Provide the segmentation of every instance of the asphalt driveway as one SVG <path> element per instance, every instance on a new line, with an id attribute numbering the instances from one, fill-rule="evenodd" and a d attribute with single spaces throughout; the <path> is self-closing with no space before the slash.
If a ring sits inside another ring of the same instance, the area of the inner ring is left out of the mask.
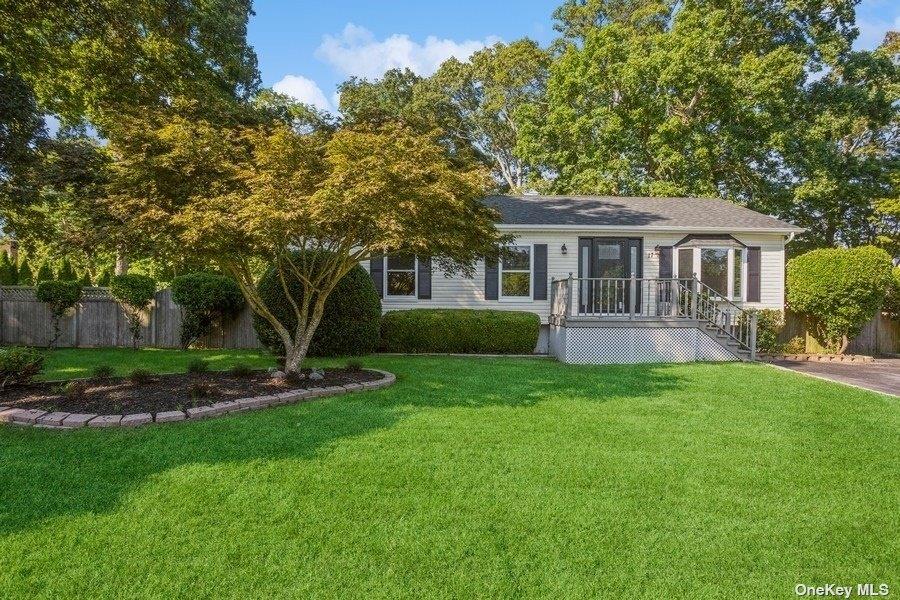
<path id="1" fill-rule="evenodd" d="M 851 384 L 868 389 L 894 395 L 900 396 L 900 358 L 879 358 L 873 363 L 836 363 L 801 361 L 775 361 L 774 364 L 800 372 L 818 376 L 835 381 Z"/>

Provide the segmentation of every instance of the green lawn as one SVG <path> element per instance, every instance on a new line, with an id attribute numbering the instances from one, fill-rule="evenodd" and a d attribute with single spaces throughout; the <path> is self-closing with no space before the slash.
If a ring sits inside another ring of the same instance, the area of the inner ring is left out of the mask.
<path id="1" fill-rule="evenodd" d="M 888 582 L 893 596 L 900 591 L 900 411 L 896 399 L 749 364 L 597 367 L 566 366 L 549 360 L 373 357 L 364 362 L 398 373 L 393 388 L 214 419 L 125 430 L 54 431 L 1 427 L 0 437 L 0 597 L 202 598 L 421 597 L 793 598 L 795 584 Z"/>
<path id="2" fill-rule="evenodd" d="M 47 352 L 42 378 L 53 380 L 89 377 L 96 366 L 108 365 L 114 368 L 117 374 L 126 375 L 137 367 L 160 373 L 184 372 L 189 362 L 200 357 L 208 362 L 211 370 L 225 370 L 238 363 L 245 364 L 255 368 L 263 368 L 275 365 L 274 359 L 267 352 L 255 350 L 193 350 L 187 351 L 145 348 L 137 350 L 118 348 L 105 348 L 101 349 L 57 349 Z"/>

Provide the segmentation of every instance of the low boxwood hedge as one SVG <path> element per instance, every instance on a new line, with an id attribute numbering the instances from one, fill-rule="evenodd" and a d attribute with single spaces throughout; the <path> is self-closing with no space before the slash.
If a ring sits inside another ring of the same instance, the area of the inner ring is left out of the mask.
<path id="1" fill-rule="evenodd" d="M 389 352 L 420 353 L 430 352 L 443 353 L 528 354 L 533 353 L 537 343 L 541 319 L 534 313 L 514 311 L 459 309 L 412 309 L 388 312 L 382 319 L 382 350 Z"/>

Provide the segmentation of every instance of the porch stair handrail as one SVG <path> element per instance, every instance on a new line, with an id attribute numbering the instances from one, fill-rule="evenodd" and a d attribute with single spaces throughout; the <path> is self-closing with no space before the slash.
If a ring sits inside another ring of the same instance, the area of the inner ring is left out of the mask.
<path id="1" fill-rule="evenodd" d="M 755 360 L 756 349 L 757 311 L 748 310 L 721 296 L 717 291 L 698 280 L 695 276 L 691 281 L 692 290 L 690 290 L 692 312 L 696 319 L 702 320 L 714 328 L 716 332 L 729 338 L 738 344 L 741 349 L 750 352 L 750 360 Z"/>

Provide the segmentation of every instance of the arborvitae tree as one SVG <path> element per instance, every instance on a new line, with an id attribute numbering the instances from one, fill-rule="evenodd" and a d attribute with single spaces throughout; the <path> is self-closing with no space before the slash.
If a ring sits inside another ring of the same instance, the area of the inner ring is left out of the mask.
<path id="1" fill-rule="evenodd" d="M 47 281 L 55 279 L 53 273 L 47 262 L 46 261 L 41 264 L 39 269 L 35 278 L 34 284 L 36 285 L 43 281 Z"/>
<path id="2" fill-rule="evenodd" d="M 61 281 L 77 281 L 78 278 L 69 260 L 68 259 L 64 259 L 58 272 L 57 279 Z"/>
<path id="3" fill-rule="evenodd" d="M 34 275 L 28 262 L 27 259 L 23 259 L 19 266 L 18 279 L 18 285 L 29 286 L 34 285 Z"/>
<path id="4" fill-rule="evenodd" d="M 112 276 L 112 273 L 110 269 L 104 269 L 101 273 L 96 282 L 96 287 L 108 287 Z"/>
<path id="5" fill-rule="evenodd" d="M 86 269 L 79 280 L 83 288 L 84 287 L 91 287 L 92 285 L 90 274 Z"/>
<path id="6" fill-rule="evenodd" d="M 17 284 L 17 275 L 15 266 L 11 261 L 7 253 L 5 252 L 0 252 L 0 285 L 10 286 Z"/>

